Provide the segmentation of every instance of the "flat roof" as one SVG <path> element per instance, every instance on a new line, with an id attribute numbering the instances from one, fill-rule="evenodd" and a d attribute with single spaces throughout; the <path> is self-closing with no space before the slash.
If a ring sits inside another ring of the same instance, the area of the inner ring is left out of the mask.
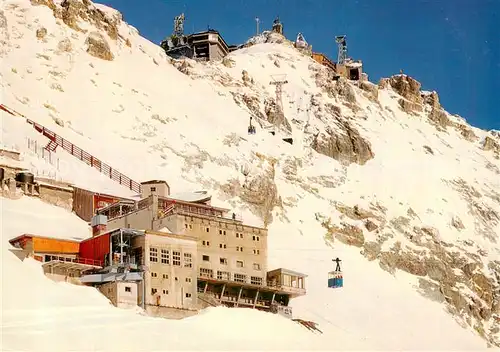
<path id="1" fill-rule="evenodd" d="M 225 208 L 221 208 L 209 205 L 182 200 L 169 197 L 160 197 L 160 196 L 157 198 L 175 203 L 178 203 L 186 205 L 189 205 L 201 208 L 217 210 L 219 211 L 226 212 L 230 210 L 230 209 Z"/>
<path id="2" fill-rule="evenodd" d="M 164 184 L 168 185 L 168 183 L 164 180 L 148 180 L 150 181 L 141 182 L 141 185 L 152 184 Z"/>
<path id="3" fill-rule="evenodd" d="M 25 239 L 39 238 L 53 240 L 59 241 L 63 241 L 75 243 L 79 243 L 86 239 L 76 240 L 78 239 L 71 240 L 73 239 L 67 239 L 55 237 L 46 236 L 42 236 L 31 234 L 23 234 L 21 235 L 16 237 L 9 240 L 9 243 L 13 245 L 13 244 L 22 240 Z"/>
<path id="4" fill-rule="evenodd" d="M 263 292 L 269 292 L 276 293 L 284 295 L 291 295 L 291 293 L 280 289 L 268 286 L 251 284 L 247 283 L 243 283 L 234 281 L 221 280 L 219 279 L 202 277 L 198 276 L 197 281 L 205 282 L 204 281 L 213 283 L 218 284 L 224 284 L 231 287 L 239 287 L 249 289 L 254 289 L 259 290 Z"/>
<path id="5" fill-rule="evenodd" d="M 286 274 L 301 277 L 307 277 L 308 275 L 298 272 L 289 269 L 283 268 L 279 268 L 267 272 L 268 275 L 280 272 L 284 274 Z"/>

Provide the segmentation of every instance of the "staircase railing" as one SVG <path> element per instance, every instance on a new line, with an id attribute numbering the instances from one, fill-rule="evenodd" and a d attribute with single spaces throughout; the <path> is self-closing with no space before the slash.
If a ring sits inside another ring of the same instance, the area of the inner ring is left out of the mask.
<path id="1" fill-rule="evenodd" d="M 31 124 L 37 132 L 42 134 L 50 140 L 45 149 L 53 152 L 59 146 L 72 155 L 110 178 L 112 180 L 138 193 L 141 193 L 141 187 L 140 183 L 133 180 L 89 153 L 63 138 L 44 126 L 33 121 L 12 109 L 9 108 L 2 104 L 0 104 L 0 109 L 5 111 L 14 116 L 19 116 L 25 118 L 27 123 Z"/>

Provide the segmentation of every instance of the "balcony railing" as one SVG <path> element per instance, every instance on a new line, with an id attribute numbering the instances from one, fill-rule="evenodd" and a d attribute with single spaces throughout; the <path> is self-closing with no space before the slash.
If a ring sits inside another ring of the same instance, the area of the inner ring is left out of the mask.
<path id="1" fill-rule="evenodd" d="M 52 261 L 57 261 L 64 262 L 81 264 L 102 267 L 102 261 L 92 259 L 84 258 L 73 258 L 58 256 L 47 255 L 46 258 L 45 262 Z"/>

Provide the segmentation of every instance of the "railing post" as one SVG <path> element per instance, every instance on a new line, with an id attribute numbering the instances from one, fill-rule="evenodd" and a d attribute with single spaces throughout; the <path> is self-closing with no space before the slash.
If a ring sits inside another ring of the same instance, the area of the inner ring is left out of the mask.
<path id="1" fill-rule="evenodd" d="M 91 166 L 92 168 L 94 165 L 93 160 L 93 158 L 92 154 L 90 158 Z"/>

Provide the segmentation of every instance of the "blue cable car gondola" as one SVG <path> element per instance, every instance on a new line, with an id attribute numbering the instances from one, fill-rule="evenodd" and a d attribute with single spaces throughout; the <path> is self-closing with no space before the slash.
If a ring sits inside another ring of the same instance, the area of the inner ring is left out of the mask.
<path id="1" fill-rule="evenodd" d="M 338 258 L 331 260 L 337 263 L 336 265 L 336 269 L 335 270 L 328 273 L 328 287 L 331 288 L 338 288 L 343 287 L 343 276 L 340 265 L 341 260 Z"/>

